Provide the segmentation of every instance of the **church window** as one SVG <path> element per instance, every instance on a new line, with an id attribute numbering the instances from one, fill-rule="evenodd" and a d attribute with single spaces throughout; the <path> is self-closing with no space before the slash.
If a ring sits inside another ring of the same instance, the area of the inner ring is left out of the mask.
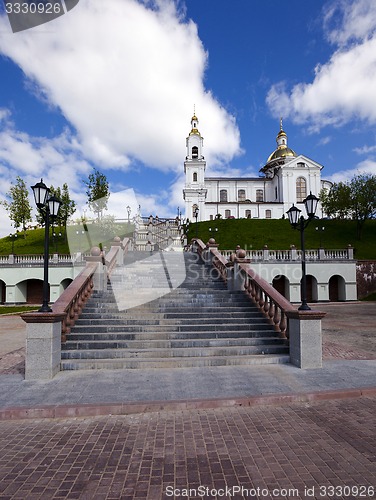
<path id="1" fill-rule="evenodd" d="M 270 219 L 271 219 L 271 210 L 266 210 L 265 213 L 265 218 Z"/>
<path id="2" fill-rule="evenodd" d="M 251 210 L 246 210 L 245 213 L 245 217 L 249 219 L 251 218 Z"/>
<path id="3" fill-rule="evenodd" d="M 246 193 L 244 189 L 239 189 L 238 192 L 238 201 L 240 202 L 244 202 L 246 198 Z"/>
<path id="4" fill-rule="evenodd" d="M 231 217 L 231 210 L 225 210 L 225 218 L 227 218 Z"/>
<path id="5" fill-rule="evenodd" d="M 221 190 L 220 191 L 220 202 L 226 202 L 228 201 L 227 190 L 223 189 Z"/>
<path id="6" fill-rule="evenodd" d="M 192 158 L 198 158 L 198 148 L 197 146 L 193 146 L 192 149 Z"/>
<path id="7" fill-rule="evenodd" d="M 195 214 L 196 210 L 198 207 L 197 203 L 196 205 L 195 203 L 192 207 L 192 218 L 195 218 Z"/>
<path id="8" fill-rule="evenodd" d="M 306 179 L 302 177 L 298 177 L 296 181 L 296 201 L 299 202 L 303 202 L 304 200 L 307 196 L 307 186 Z"/>
<path id="9" fill-rule="evenodd" d="M 298 168 L 304 168 L 306 166 L 304 162 L 298 162 L 297 165 Z"/>
<path id="10" fill-rule="evenodd" d="M 275 190 L 275 199 L 279 198 L 278 197 L 278 190 L 276 185 Z"/>
<path id="11" fill-rule="evenodd" d="M 262 202 L 264 201 L 264 197 L 263 190 L 261 189 L 257 189 L 256 192 L 256 202 Z"/>
<path id="12" fill-rule="evenodd" d="M 193 182 L 197 182 L 197 172 L 194 172 L 193 175 Z"/>

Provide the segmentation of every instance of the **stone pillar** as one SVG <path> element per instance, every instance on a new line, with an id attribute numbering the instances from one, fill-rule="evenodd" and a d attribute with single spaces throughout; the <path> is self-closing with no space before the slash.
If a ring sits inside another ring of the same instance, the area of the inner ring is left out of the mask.
<path id="1" fill-rule="evenodd" d="M 351 260 L 355 259 L 354 258 L 354 250 L 350 243 L 347 248 L 348 255 L 348 259 Z"/>
<path id="2" fill-rule="evenodd" d="M 297 261 L 297 251 L 295 245 L 290 245 L 290 248 L 291 260 L 295 261 L 296 259 Z"/>
<path id="3" fill-rule="evenodd" d="M 305 311 L 294 310 L 286 312 L 289 322 L 288 330 L 289 334 L 290 356 L 290 363 L 303 369 L 322 368 L 322 337 L 321 320 L 325 315 L 325 313 L 311 310 Z"/>
<path id="4" fill-rule="evenodd" d="M 21 315 L 22 319 L 26 322 L 26 347 L 25 370 L 25 380 L 44 380 L 53 378 L 60 370 L 61 354 L 61 336 L 62 322 L 66 313 L 59 314 L 53 313 L 43 313 L 36 312 L 32 313 L 26 313 Z"/>

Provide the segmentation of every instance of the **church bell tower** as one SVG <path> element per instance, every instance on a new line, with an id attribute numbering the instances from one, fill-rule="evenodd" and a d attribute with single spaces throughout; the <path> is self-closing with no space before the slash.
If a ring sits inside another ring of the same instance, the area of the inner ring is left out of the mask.
<path id="1" fill-rule="evenodd" d="M 205 182 L 204 177 L 206 166 L 206 162 L 202 153 L 203 147 L 203 138 L 198 129 L 199 120 L 194 112 L 191 122 L 191 131 L 186 139 L 187 155 L 184 163 L 185 185 L 183 192 L 185 203 L 185 217 L 191 221 L 194 220 L 194 212 L 197 207 L 199 210 L 198 220 L 205 220 L 205 203 L 207 192 L 205 188 Z"/>

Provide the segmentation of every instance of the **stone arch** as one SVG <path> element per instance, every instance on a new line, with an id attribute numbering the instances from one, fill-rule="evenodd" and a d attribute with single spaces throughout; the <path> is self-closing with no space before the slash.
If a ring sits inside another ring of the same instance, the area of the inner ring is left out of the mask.
<path id="1" fill-rule="evenodd" d="M 332 301 L 346 301 L 346 284 L 345 280 L 342 276 L 338 275 L 333 275 L 329 280 L 329 300 Z"/>
<path id="2" fill-rule="evenodd" d="M 31 278 L 20 282 L 16 284 L 18 298 L 23 297 L 23 301 L 29 304 L 41 304 L 43 300 L 43 280 L 39 279 Z M 16 302 L 21 302 L 21 300 L 16 299 Z"/>
<path id="3" fill-rule="evenodd" d="M 73 280 L 70 278 L 66 278 L 62 280 L 60 284 L 60 293 L 61 293 L 71 284 Z"/>
<path id="4" fill-rule="evenodd" d="M 288 278 L 284 275 L 278 275 L 273 278 L 272 285 L 276 290 L 288 300 L 290 300 L 290 292 L 289 290 L 290 286 L 290 282 Z"/>

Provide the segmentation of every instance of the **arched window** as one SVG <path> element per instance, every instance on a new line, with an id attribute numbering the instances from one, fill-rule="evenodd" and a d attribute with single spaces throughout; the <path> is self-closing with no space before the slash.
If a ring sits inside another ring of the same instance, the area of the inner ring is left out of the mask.
<path id="1" fill-rule="evenodd" d="M 246 191 L 243 189 L 239 189 L 238 192 L 238 201 L 240 202 L 244 202 L 246 198 Z"/>
<path id="2" fill-rule="evenodd" d="M 192 158 L 198 158 L 198 148 L 197 146 L 193 146 L 192 149 Z"/>
<path id="3" fill-rule="evenodd" d="M 271 219 L 271 209 L 270 211 L 269 209 L 265 211 L 265 218 L 267 219 Z"/>
<path id="4" fill-rule="evenodd" d="M 196 213 L 195 215 L 196 210 L 198 207 L 197 203 L 196 205 L 195 203 L 192 207 L 192 218 L 195 218 Z"/>
<path id="5" fill-rule="evenodd" d="M 194 172 L 193 175 L 193 182 L 197 182 L 197 172 Z"/>
<path id="6" fill-rule="evenodd" d="M 221 190 L 220 191 L 220 202 L 226 202 L 228 201 L 227 190 L 223 189 Z"/>
<path id="7" fill-rule="evenodd" d="M 296 181 L 296 201 L 299 202 L 303 202 L 304 200 L 307 196 L 307 186 L 306 179 L 302 177 L 298 177 Z"/>
<path id="8" fill-rule="evenodd" d="M 263 190 L 261 189 L 257 189 L 256 192 L 256 202 L 262 202 L 264 201 Z"/>
<path id="9" fill-rule="evenodd" d="M 249 219 L 251 218 L 251 210 L 246 210 L 245 213 L 245 217 Z"/>

